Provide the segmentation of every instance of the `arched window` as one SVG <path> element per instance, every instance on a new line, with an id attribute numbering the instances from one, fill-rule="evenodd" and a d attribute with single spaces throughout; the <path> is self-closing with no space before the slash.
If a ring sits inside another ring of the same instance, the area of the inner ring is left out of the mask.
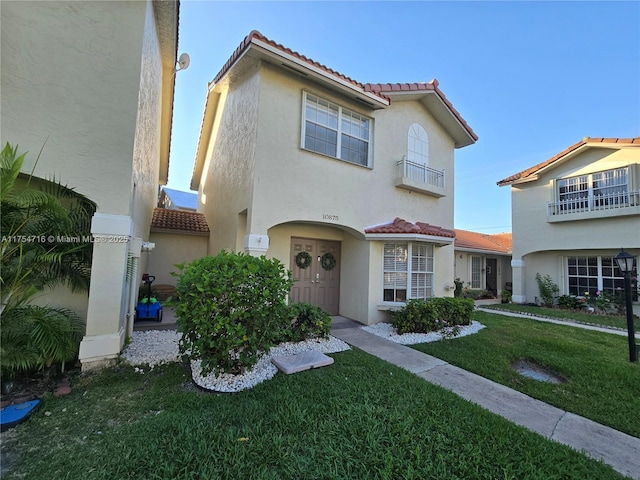
<path id="1" fill-rule="evenodd" d="M 409 127 L 408 136 L 408 141 L 407 158 L 409 161 L 424 165 L 428 165 L 429 161 L 428 136 L 427 133 L 421 125 L 416 122 Z"/>

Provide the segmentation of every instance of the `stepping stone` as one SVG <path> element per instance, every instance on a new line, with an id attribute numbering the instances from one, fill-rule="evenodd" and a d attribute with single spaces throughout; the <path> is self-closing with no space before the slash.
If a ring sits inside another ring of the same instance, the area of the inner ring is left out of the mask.
<path id="1" fill-rule="evenodd" d="M 315 350 L 311 350 L 294 355 L 273 357 L 272 357 L 271 361 L 279 370 L 286 374 L 290 374 L 330 365 L 334 363 L 334 359 Z"/>

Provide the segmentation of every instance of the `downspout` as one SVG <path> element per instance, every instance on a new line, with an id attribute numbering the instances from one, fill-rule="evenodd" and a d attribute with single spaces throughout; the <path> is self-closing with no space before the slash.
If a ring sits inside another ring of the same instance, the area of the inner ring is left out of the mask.
<path id="1" fill-rule="evenodd" d="M 132 239 L 129 254 L 129 259 L 130 264 L 128 270 L 128 274 L 130 283 L 129 302 L 129 306 L 127 316 L 127 336 L 131 338 L 133 331 L 133 327 L 137 302 L 139 281 L 138 276 L 138 272 L 139 262 L 143 244 L 142 239 L 136 237 Z"/>

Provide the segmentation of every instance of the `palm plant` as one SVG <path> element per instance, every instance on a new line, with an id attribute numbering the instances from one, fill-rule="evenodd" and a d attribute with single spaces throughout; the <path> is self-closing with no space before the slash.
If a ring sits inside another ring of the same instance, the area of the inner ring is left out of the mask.
<path id="1" fill-rule="evenodd" d="M 48 366 L 55 362 L 63 362 L 74 358 L 84 329 L 82 322 L 75 313 L 67 309 L 32 305 L 31 300 L 36 293 L 59 284 L 67 285 L 72 291 L 88 291 L 92 250 L 91 242 L 64 241 L 73 238 L 81 238 L 81 234 L 88 232 L 96 205 L 91 200 L 54 180 L 44 180 L 20 173 L 27 154 L 18 155 L 18 150 L 7 143 L 0 153 L 0 224 L 2 240 L 1 246 L 0 301 L 0 366 L 4 376 Z"/>

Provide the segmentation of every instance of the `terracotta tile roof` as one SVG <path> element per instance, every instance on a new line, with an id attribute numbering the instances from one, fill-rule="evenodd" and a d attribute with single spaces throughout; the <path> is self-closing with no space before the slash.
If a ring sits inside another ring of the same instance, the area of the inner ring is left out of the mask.
<path id="1" fill-rule="evenodd" d="M 172 230 L 202 234 L 209 234 L 210 230 L 206 221 L 205 216 L 201 213 L 178 210 L 155 208 L 153 214 L 151 225 L 151 231 L 166 230 Z"/>
<path id="2" fill-rule="evenodd" d="M 594 138 L 588 137 L 582 138 L 582 140 L 571 146 L 547 160 L 525 170 L 497 182 L 498 186 L 506 185 L 533 175 L 543 168 L 561 159 L 576 150 L 586 145 L 589 146 L 598 146 L 598 144 L 629 145 L 631 144 L 640 145 L 640 137 L 628 138 L 608 138 L 598 137 Z"/>
<path id="3" fill-rule="evenodd" d="M 483 250 L 506 254 L 512 253 L 512 233 L 489 234 L 485 234 L 477 232 L 455 229 L 455 248 L 460 248 L 476 250 Z"/>
<path id="4" fill-rule="evenodd" d="M 236 61 L 247 49 L 251 44 L 253 40 L 259 40 L 285 53 L 293 56 L 306 63 L 314 66 L 355 86 L 365 90 L 365 86 L 361 83 L 324 65 L 309 58 L 274 41 L 267 38 L 257 30 L 253 30 L 246 36 L 216 76 L 212 83 L 217 83 L 227 72 Z M 388 101 L 390 99 L 383 94 L 374 92 L 376 96 Z"/>
<path id="5" fill-rule="evenodd" d="M 365 234 L 416 234 L 442 237 L 455 238 L 455 231 L 421 222 L 412 223 L 398 217 L 396 217 L 393 221 L 388 223 L 365 228 Z"/>
<path id="6" fill-rule="evenodd" d="M 474 140 L 478 141 L 478 137 L 472 129 L 463 118 L 458 111 L 454 108 L 452 103 L 448 100 L 442 91 L 438 88 L 439 84 L 438 79 L 433 79 L 429 82 L 414 83 L 374 84 L 369 83 L 364 85 L 366 91 L 378 94 L 383 94 L 389 92 L 408 92 L 433 91 L 437 94 L 460 123 Z"/>

